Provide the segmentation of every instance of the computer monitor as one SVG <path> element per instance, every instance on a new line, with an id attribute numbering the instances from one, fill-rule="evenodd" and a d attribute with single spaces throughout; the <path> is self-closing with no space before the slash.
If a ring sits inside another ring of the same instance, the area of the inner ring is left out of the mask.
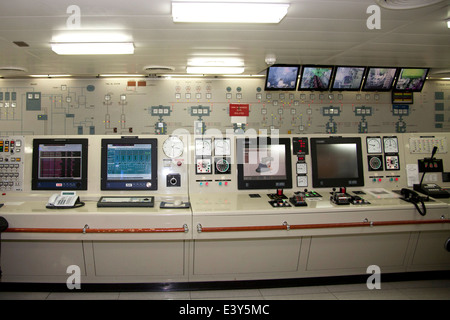
<path id="1" fill-rule="evenodd" d="M 33 146 L 32 181 L 32 190 L 87 190 L 88 154 L 88 139 L 33 139 Z"/>
<path id="2" fill-rule="evenodd" d="M 360 137 L 332 137 L 328 138 L 310 138 L 312 173 L 312 177 L 313 187 L 343 187 L 364 186 L 364 181 L 362 155 L 361 142 Z"/>
<path id="3" fill-rule="evenodd" d="M 136 138 L 107 139 L 102 139 L 101 158 L 101 190 L 157 190 L 158 185 L 157 178 L 158 174 L 157 167 L 157 139 L 151 138 Z"/>
<path id="4" fill-rule="evenodd" d="M 394 90 L 399 91 L 421 92 L 429 70 L 428 68 L 401 68 L 395 84 L 394 86 Z"/>
<path id="5" fill-rule="evenodd" d="M 300 82 L 298 90 L 315 90 L 322 91 L 327 90 L 330 86 L 331 78 L 333 70 L 333 66 L 309 66 L 307 65 L 302 67 Z"/>
<path id="6" fill-rule="evenodd" d="M 331 88 L 332 90 L 341 91 L 359 91 L 363 80 L 366 68 L 364 67 L 342 66 L 338 66 L 336 69 L 333 81 Z"/>
<path id="7" fill-rule="evenodd" d="M 254 137 L 256 138 L 237 138 L 236 143 L 237 166 L 238 178 L 238 189 L 244 190 L 247 189 L 279 189 L 292 188 L 292 181 L 290 138 L 284 138 Z"/>
<path id="8" fill-rule="evenodd" d="M 397 73 L 397 68 L 393 67 L 369 67 L 362 87 L 362 91 L 390 91 L 391 89 Z"/>
<path id="9" fill-rule="evenodd" d="M 300 71 L 300 65 L 290 65 L 284 64 L 282 65 L 273 65 L 267 68 L 265 87 L 265 91 L 295 91 L 297 87 L 299 71 Z"/>

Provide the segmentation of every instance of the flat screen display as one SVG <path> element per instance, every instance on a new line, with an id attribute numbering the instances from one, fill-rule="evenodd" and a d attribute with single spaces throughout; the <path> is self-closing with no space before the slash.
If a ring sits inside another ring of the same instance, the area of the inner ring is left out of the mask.
<path id="1" fill-rule="evenodd" d="M 360 138 L 332 137 L 334 138 L 311 138 L 311 153 L 313 177 L 313 187 L 340 187 L 363 186 L 364 182 L 362 159 L 361 142 Z"/>
<path id="2" fill-rule="evenodd" d="M 333 70 L 333 66 L 303 66 L 301 76 L 300 82 L 298 90 L 316 90 L 321 91 L 328 90 L 330 86 L 331 78 Z"/>
<path id="3" fill-rule="evenodd" d="M 236 143 L 237 147 L 238 173 L 238 189 L 265 189 L 292 188 L 290 148 L 290 141 L 286 138 L 274 139 L 266 138 L 248 138 L 246 139 L 238 139 Z"/>
<path id="4" fill-rule="evenodd" d="M 32 190 L 87 190 L 87 139 L 35 139 L 33 142 L 33 152 L 32 185 Z"/>
<path id="5" fill-rule="evenodd" d="M 419 92 L 421 91 L 426 80 L 426 77 L 428 73 L 429 69 L 425 68 L 401 68 L 394 87 L 394 90 L 399 91 L 404 91 Z"/>
<path id="6" fill-rule="evenodd" d="M 336 68 L 335 74 L 331 90 L 343 91 L 345 90 L 350 91 L 356 91 L 360 90 L 361 84 L 363 80 L 366 68 L 364 67 L 350 67 L 340 66 Z"/>
<path id="7" fill-rule="evenodd" d="M 362 89 L 364 91 L 387 91 L 391 90 L 397 72 L 397 68 L 381 67 L 369 67 L 365 79 Z"/>
<path id="8" fill-rule="evenodd" d="M 274 91 L 278 90 L 287 91 L 293 91 L 297 89 L 298 78 L 300 67 L 299 65 L 272 65 L 267 70 L 265 88 L 266 91 Z"/>
<path id="9" fill-rule="evenodd" d="M 157 139 L 152 139 L 127 138 L 123 139 L 102 139 L 102 190 L 157 190 Z"/>

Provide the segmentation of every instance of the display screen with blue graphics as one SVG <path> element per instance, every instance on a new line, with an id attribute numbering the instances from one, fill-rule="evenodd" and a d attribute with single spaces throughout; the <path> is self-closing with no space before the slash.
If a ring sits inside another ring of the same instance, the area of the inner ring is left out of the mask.
<path id="1" fill-rule="evenodd" d="M 102 140 L 102 190 L 157 190 L 157 139 L 140 139 L 136 138 L 128 139 L 106 139 Z"/>

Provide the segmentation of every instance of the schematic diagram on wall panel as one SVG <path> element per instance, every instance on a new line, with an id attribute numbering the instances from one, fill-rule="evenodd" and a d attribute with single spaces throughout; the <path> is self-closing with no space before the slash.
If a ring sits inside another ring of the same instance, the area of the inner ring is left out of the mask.
<path id="1" fill-rule="evenodd" d="M 255 78 L 157 79 L 133 80 L 125 79 L 53 79 L 0 79 L 0 134 L 54 134 L 77 135 L 102 134 L 169 134 L 181 127 L 192 133 L 204 133 L 210 130 L 226 131 L 232 129 L 236 131 L 277 129 L 282 133 L 320 133 L 337 134 L 341 133 L 402 132 L 430 132 L 450 129 L 450 83 L 446 81 L 428 81 L 421 93 L 415 93 L 412 104 L 392 103 L 392 92 L 358 92 L 321 93 L 313 92 L 264 92 L 264 79 Z M 229 112 L 230 104 L 249 105 L 250 112 L 244 118 L 231 119 Z"/>

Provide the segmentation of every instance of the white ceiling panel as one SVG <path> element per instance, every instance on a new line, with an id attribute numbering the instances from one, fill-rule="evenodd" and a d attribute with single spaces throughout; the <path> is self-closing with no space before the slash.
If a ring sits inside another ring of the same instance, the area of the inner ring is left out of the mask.
<path id="1" fill-rule="evenodd" d="M 142 73 L 143 67 L 150 65 L 174 66 L 176 73 L 184 73 L 188 58 L 195 56 L 237 56 L 244 60 L 247 74 L 255 74 L 266 68 L 265 58 L 266 54 L 275 54 L 278 63 L 320 64 L 324 63 L 354 65 L 420 66 L 438 69 L 450 69 L 450 31 L 444 22 L 449 16 L 450 0 L 421 9 L 407 10 L 389 10 L 381 8 L 381 30 L 371 30 L 365 25 L 371 14 L 366 12 L 368 7 L 375 4 L 375 0 L 273 0 L 269 2 L 291 3 L 287 16 L 278 25 L 260 24 L 199 24 L 173 23 L 171 16 L 171 0 L 156 0 L 117 2 L 102 0 L 43 0 L 37 1 L 17 0 L 0 2 L 0 66 L 14 66 L 26 68 L 28 74 L 70 73 L 76 75 L 95 75 L 99 73 Z M 54 37 L 63 33 L 72 33 L 80 31 L 89 33 L 98 32 L 118 32 L 132 39 L 135 44 L 135 54 L 122 56 L 59 56 L 51 51 L 50 43 Z M 70 5 L 77 5 L 81 12 L 81 30 L 70 30 L 67 25 L 70 14 L 66 11 Z M 30 47 L 18 48 L 13 41 L 25 41 Z"/>

